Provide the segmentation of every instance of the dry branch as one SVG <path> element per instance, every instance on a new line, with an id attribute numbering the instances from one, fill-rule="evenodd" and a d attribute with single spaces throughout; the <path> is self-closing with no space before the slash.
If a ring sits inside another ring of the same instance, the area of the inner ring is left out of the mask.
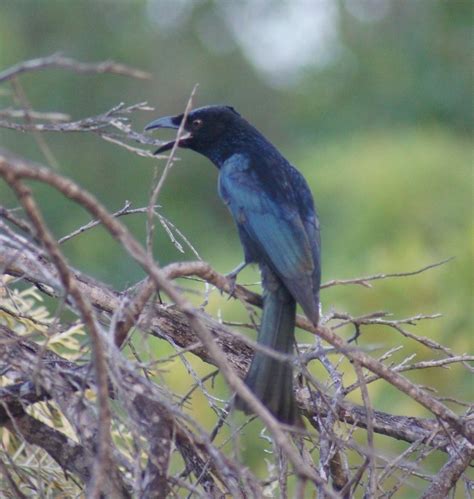
<path id="1" fill-rule="evenodd" d="M 24 61 L 7 69 L 0 73 L 0 83 L 10 80 L 23 73 L 53 68 L 64 69 L 79 73 L 94 73 L 98 74 L 109 73 L 127 76 L 140 79 L 150 79 L 150 74 L 140 70 L 112 61 L 105 61 L 97 63 L 86 63 L 78 61 L 72 58 L 63 56 L 60 52 L 49 56 Z"/>
<path id="2" fill-rule="evenodd" d="M 25 413 L 23 415 L 17 414 L 14 420 L 10 418 L 4 426 L 13 433 L 16 432 L 30 444 L 43 448 L 63 469 L 75 475 L 85 483 L 88 483 L 91 477 L 91 471 L 89 466 L 87 466 L 87 454 L 82 446 L 74 442 L 62 433 L 50 427 Z"/>
<path id="3" fill-rule="evenodd" d="M 215 365 L 212 358 L 196 338 L 181 312 L 158 303 L 144 305 L 140 315 L 133 317 L 133 324 L 160 338 L 171 340 L 182 348 L 190 350 L 204 361 Z M 62 288 L 53 266 L 37 255 L 26 252 L 19 255 L 16 249 L 8 246 L 8 241 L 0 235 L 0 267 L 7 274 L 28 279 L 32 283 L 53 296 L 59 296 Z M 421 440 L 437 448 L 445 449 L 450 441 L 441 434 L 432 439 L 432 433 L 442 429 L 435 419 L 414 418 L 392 415 L 374 410 L 374 431 L 394 438 L 412 443 Z M 206 317 L 206 324 L 210 329 L 218 343 L 225 352 L 229 362 L 243 376 L 250 362 L 252 350 L 227 328 L 210 317 Z M 110 317 L 120 309 L 122 297 L 120 293 L 112 290 L 106 285 L 74 270 L 80 291 L 88 298 L 97 311 Z M 365 428 L 367 427 L 367 415 L 364 407 L 342 402 L 337 406 L 337 416 L 339 420 Z M 315 417 L 323 408 L 315 406 L 306 389 L 299 389 L 297 396 L 305 415 L 310 418 Z M 181 277 L 178 269 L 182 270 L 182 276 L 191 276 L 190 269 L 200 268 L 203 262 L 190 262 L 189 269 L 185 263 L 171 264 L 162 270 L 171 278 Z M 206 270 L 211 269 L 213 276 L 219 275 L 228 287 L 228 279 L 213 270 L 206 263 Z M 204 274 L 198 274 L 202 279 Z M 152 285 L 148 289 L 155 289 Z"/>
<path id="4" fill-rule="evenodd" d="M 91 337 L 93 347 L 94 365 L 97 381 L 98 405 L 99 417 L 97 457 L 91 482 L 90 496 L 94 499 L 100 497 L 102 490 L 102 482 L 105 481 L 104 475 L 108 472 L 110 457 L 110 427 L 111 417 L 108 402 L 107 368 L 104 353 L 104 349 L 97 324 L 90 303 L 82 294 L 78 288 L 74 274 L 70 270 L 63 256 L 59 250 L 59 246 L 47 228 L 29 188 L 24 185 L 18 177 L 10 172 L 2 176 L 16 194 L 30 220 L 53 263 L 57 270 L 63 288 L 67 295 L 71 296 Z"/>
<path id="5" fill-rule="evenodd" d="M 127 229 L 107 212 L 103 206 L 92 196 L 84 191 L 72 181 L 55 174 L 46 168 L 34 165 L 20 158 L 13 158 L 0 149 L 0 175 L 11 185 L 20 178 L 27 178 L 43 181 L 59 190 L 62 194 L 75 201 L 89 211 L 91 215 L 99 219 L 112 236 L 118 241 L 135 261 L 140 264 L 153 281 L 157 289 L 164 291 L 184 314 L 187 320 L 220 370 L 229 385 L 248 405 L 253 412 L 259 415 L 271 431 L 278 444 L 283 448 L 285 453 L 293 464 L 298 474 L 317 483 L 322 486 L 322 480 L 315 471 L 306 465 L 295 450 L 278 422 L 268 410 L 255 396 L 237 375 L 226 359 L 223 350 L 214 342 L 211 331 L 206 327 L 202 318 L 187 300 L 181 295 L 139 243 L 135 240 Z M 332 495 L 331 490 L 325 490 L 326 494 Z M 77 293 L 75 300 L 80 297 Z"/>
<path id="6" fill-rule="evenodd" d="M 0 116 L 3 117 L 18 119 L 33 119 L 49 121 L 68 121 L 71 117 L 68 115 L 63 113 L 51 112 L 43 112 L 33 111 L 22 109 L 18 109 L 7 108 L 3 109 L 0 109 Z"/>
<path id="7" fill-rule="evenodd" d="M 421 499 L 438 498 L 443 498 L 447 497 L 449 493 L 455 486 L 461 476 L 470 465 L 471 467 L 474 456 L 474 446 L 470 445 L 467 443 L 451 450 L 451 456 L 447 463 L 442 467 L 440 471 L 433 479 L 429 487 L 424 492 Z"/>

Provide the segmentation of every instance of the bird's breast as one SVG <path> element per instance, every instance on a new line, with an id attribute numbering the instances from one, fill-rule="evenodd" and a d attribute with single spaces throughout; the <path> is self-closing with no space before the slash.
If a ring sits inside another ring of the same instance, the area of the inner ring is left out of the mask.
<path id="1" fill-rule="evenodd" d="M 250 165 L 249 161 L 244 154 L 236 153 L 227 158 L 222 165 L 219 172 L 218 187 L 219 194 L 222 200 L 228 205 L 230 204 L 232 196 L 232 191 L 235 186 L 248 183 Z"/>
<path id="2" fill-rule="evenodd" d="M 225 160 L 222 165 L 220 175 L 231 175 L 236 174 L 247 171 L 249 168 L 249 160 L 244 154 L 240 153 L 235 153 Z"/>

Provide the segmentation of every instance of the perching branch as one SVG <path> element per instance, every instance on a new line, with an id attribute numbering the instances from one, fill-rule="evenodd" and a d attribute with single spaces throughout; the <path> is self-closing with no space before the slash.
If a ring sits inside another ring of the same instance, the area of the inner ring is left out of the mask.
<path id="1" fill-rule="evenodd" d="M 205 361 L 215 365 L 209 354 L 196 339 L 181 313 L 158 303 L 147 305 L 148 300 L 142 300 L 145 302 L 138 315 L 133 317 L 133 324 L 159 337 L 170 339 L 182 348 L 188 349 Z M 38 256 L 30 253 L 18 254 L 15 248 L 9 247 L 7 239 L 0 236 L 0 267 L 8 274 L 18 277 L 27 277 L 29 281 L 52 296 L 58 296 L 62 289 L 53 267 Z M 411 443 L 420 439 L 431 440 L 430 445 L 444 450 L 449 441 L 442 437 L 431 439 L 433 431 L 440 428 L 435 420 L 390 415 L 382 412 L 375 411 L 374 431 Z M 206 323 L 227 355 L 228 360 L 238 371 L 243 376 L 251 358 L 251 349 L 223 325 L 207 317 Z M 121 307 L 121 295 L 96 280 L 74 271 L 82 293 L 87 296 L 96 310 L 113 317 Z M 363 408 L 346 402 L 338 406 L 338 418 L 343 421 L 366 428 L 367 416 Z M 190 269 L 201 266 L 201 262 L 190 262 L 189 269 L 184 262 L 177 265 L 171 264 L 163 269 L 164 273 L 173 279 L 190 275 Z M 316 414 L 319 409 L 313 405 L 305 390 L 298 390 L 298 399 L 308 418 Z M 219 275 L 228 286 L 227 279 L 211 269 L 213 276 Z M 184 271 L 180 276 L 179 268 Z M 197 274 L 202 278 L 204 274 Z"/>
<path id="2" fill-rule="evenodd" d="M 104 227 L 119 241 L 128 252 L 149 274 L 156 286 L 164 291 L 181 309 L 188 317 L 192 324 L 205 336 L 206 334 L 201 327 L 201 321 L 197 319 L 194 312 L 169 283 L 168 279 L 162 274 L 137 242 L 124 227 L 115 219 L 91 196 L 83 191 L 73 182 L 53 173 L 46 168 L 18 159 L 13 159 L 0 150 L 0 176 L 27 178 L 42 181 L 57 189 L 69 198 L 74 200 L 80 204 L 103 223 Z M 386 380 L 405 393 L 436 415 L 450 424 L 459 432 L 473 439 L 473 431 L 454 412 L 400 375 L 394 372 L 376 360 L 359 351 L 349 350 L 342 339 L 326 327 L 320 327 L 316 330 L 308 321 L 308 329 L 316 334 L 353 360 L 357 360 L 360 364 Z M 242 389 L 244 393 L 249 390 L 242 383 Z M 212 349 L 209 342 L 205 346 Z"/>

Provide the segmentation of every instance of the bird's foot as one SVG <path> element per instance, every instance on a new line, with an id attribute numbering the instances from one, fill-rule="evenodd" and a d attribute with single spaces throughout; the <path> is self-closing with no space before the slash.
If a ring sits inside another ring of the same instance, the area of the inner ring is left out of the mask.
<path id="1" fill-rule="evenodd" d="M 230 272 L 226 274 L 225 275 L 229 282 L 229 299 L 235 297 L 236 285 L 237 277 L 240 272 L 247 266 L 247 263 L 243 262 L 240 264 L 234 269 Z"/>

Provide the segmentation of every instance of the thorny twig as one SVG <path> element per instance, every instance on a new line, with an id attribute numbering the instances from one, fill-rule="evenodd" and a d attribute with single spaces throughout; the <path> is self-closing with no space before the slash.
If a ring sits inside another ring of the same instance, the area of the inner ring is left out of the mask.
<path id="1" fill-rule="evenodd" d="M 178 314 L 165 306 L 154 305 L 152 314 L 159 314 L 156 320 L 149 316 L 150 311 L 144 311 L 143 326 L 152 333 L 155 329 L 159 335 L 171 336 L 182 347 L 189 345 L 195 354 L 207 361 L 211 360 L 204 349 L 197 344 L 193 335 L 187 333 L 184 324 L 180 322 Z M 10 249 L 4 240 L 0 236 L 0 266 L 4 267 L 6 271 L 15 275 L 28 275 L 31 280 L 39 285 L 43 281 L 54 288 L 59 286 L 55 281 L 51 269 L 44 262 L 41 268 L 38 264 L 38 257 L 27 254 L 19 255 L 14 248 Z M 78 275 L 82 291 L 89 296 L 98 310 L 110 312 L 118 307 L 120 302 L 119 297 L 95 280 L 88 280 L 86 276 Z M 249 359 L 250 351 L 245 351 L 245 344 L 229 335 L 224 327 L 218 324 L 213 324 L 213 330 L 219 340 L 224 342 L 228 357 L 234 366 L 242 368 L 243 358 Z M 405 417 L 390 417 L 381 415 L 376 424 L 377 431 L 413 441 L 420 437 L 420 434 L 412 433 L 414 440 L 410 439 L 410 424 Z M 340 415 L 345 420 L 363 422 L 364 418 L 362 413 L 351 414 L 353 410 L 346 407 Z M 164 269 L 169 277 L 177 277 L 176 267 L 172 264 L 173 272 L 167 272 L 168 266 Z M 134 319 L 138 325 L 142 324 L 138 316 Z"/>

